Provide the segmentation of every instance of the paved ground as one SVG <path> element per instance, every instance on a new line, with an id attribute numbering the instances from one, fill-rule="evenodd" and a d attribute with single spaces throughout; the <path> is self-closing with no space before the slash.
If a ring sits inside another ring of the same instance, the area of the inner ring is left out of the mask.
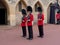
<path id="1" fill-rule="evenodd" d="M 45 32 L 44 38 L 40 38 L 36 37 L 38 36 L 38 30 L 37 25 L 35 25 L 33 26 L 34 38 L 35 39 L 31 40 L 30 41 L 25 38 L 23 38 L 21 37 L 22 33 L 21 27 L 16 26 L 16 27 L 2 26 L 0 26 L 0 45 L 60 45 L 60 25 L 58 25 L 46 24 L 48 25 L 44 25 L 44 34 Z M 28 37 L 28 36 L 27 35 L 27 37 Z"/>

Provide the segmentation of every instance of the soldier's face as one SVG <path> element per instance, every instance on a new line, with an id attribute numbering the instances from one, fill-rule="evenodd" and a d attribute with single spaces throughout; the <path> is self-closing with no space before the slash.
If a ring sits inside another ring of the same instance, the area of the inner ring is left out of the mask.
<path id="1" fill-rule="evenodd" d="M 40 15 L 42 13 L 40 10 Z"/>
<path id="2" fill-rule="evenodd" d="M 43 12 L 37 12 L 41 14 Z"/>
<path id="3" fill-rule="evenodd" d="M 28 15 L 32 12 L 28 11 L 27 14 Z"/>

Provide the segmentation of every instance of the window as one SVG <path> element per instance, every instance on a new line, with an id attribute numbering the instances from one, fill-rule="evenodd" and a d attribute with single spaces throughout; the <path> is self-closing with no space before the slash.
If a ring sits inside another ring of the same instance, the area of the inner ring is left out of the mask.
<path id="1" fill-rule="evenodd" d="M 37 3 L 35 6 L 35 11 L 37 12 L 38 11 L 37 8 Z"/>
<path id="2" fill-rule="evenodd" d="M 22 9 L 22 2 L 19 2 L 19 11 L 23 10 Z"/>
<path id="3" fill-rule="evenodd" d="M 38 3 L 35 5 L 35 9 L 36 13 L 38 10 L 37 8 L 42 6 Z"/>

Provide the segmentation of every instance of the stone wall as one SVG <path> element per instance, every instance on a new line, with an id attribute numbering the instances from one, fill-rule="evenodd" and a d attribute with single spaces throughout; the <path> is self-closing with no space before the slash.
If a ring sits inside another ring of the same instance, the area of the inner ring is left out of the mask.
<path id="1" fill-rule="evenodd" d="M 21 21 L 21 17 L 23 17 L 19 15 L 21 15 L 21 13 L 16 11 L 16 6 L 18 5 L 19 1 L 22 1 L 20 0 L 5 0 L 5 2 L 9 5 L 6 7 L 10 7 L 8 8 L 9 12 L 9 16 L 7 17 L 9 17 L 9 21 L 11 26 L 15 26 L 15 25 L 20 23 Z M 55 0 L 23 0 L 26 4 L 27 6 L 30 5 L 33 9 L 34 11 L 34 8 L 35 4 L 39 1 L 39 2 L 42 6 L 43 12 L 45 16 L 44 24 L 45 23 L 49 22 L 48 21 L 48 17 L 47 19 L 48 15 L 47 17 L 47 11 L 49 6 L 51 2 L 55 2 Z M 35 11 L 34 13 L 33 11 L 34 17 L 37 17 L 35 15 Z M 60 4 L 60 0 L 59 0 L 59 4 Z M 36 12 L 36 14 L 37 14 L 37 13 Z"/>

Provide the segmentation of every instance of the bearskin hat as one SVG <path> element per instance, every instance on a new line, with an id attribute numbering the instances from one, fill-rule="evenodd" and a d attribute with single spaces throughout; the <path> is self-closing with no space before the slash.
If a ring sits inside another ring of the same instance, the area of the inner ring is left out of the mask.
<path id="1" fill-rule="evenodd" d="M 56 12 L 59 13 L 60 13 L 60 9 Z"/>
<path id="2" fill-rule="evenodd" d="M 32 7 L 31 6 L 27 6 L 27 11 L 33 12 L 32 11 Z"/>
<path id="3" fill-rule="evenodd" d="M 22 9 L 21 13 L 22 11 L 22 14 L 26 15 L 26 10 L 24 9 Z"/>
<path id="4" fill-rule="evenodd" d="M 38 12 L 42 12 L 42 8 L 40 7 L 37 8 Z"/>

